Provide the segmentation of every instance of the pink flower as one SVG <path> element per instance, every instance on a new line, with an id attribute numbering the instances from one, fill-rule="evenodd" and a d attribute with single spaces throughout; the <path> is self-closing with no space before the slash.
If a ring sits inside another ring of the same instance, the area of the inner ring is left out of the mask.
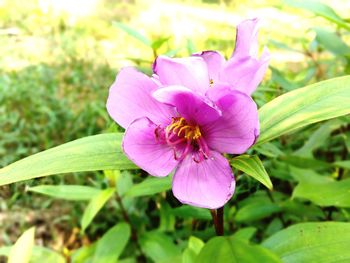
<path id="1" fill-rule="evenodd" d="M 154 176 L 166 176 L 175 170 L 172 189 L 176 198 L 186 204 L 213 209 L 221 207 L 231 198 L 235 188 L 235 181 L 229 162 L 221 153 L 241 154 L 254 144 L 259 133 L 259 126 L 257 106 L 250 96 L 262 79 L 267 67 L 269 55 L 266 49 L 258 60 L 257 56 L 257 19 L 245 21 L 238 25 L 236 47 L 231 58 L 227 61 L 216 51 L 206 51 L 187 58 L 170 58 L 159 55 L 154 64 L 154 74 L 151 78 L 132 68 L 125 68 L 121 70 L 110 90 L 107 106 L 110 116 L 120 125 L 126 129 L 123 146 L 126 156 L 141 168 Z"/>

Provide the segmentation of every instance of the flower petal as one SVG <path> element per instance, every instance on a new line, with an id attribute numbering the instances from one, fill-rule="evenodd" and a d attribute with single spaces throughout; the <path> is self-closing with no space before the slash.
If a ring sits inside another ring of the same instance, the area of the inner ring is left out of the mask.
<path id="1" fill-rule="evenodd" d="M 177 112 L 189 122 L 193 122 L 199 125 L 203 125 L 207 123 L 211 122 L 219 118 L 221 115 L 220 109 L 216 108 L 214 104 L 203 96 L 203 97 L 195 93 L 191 90 L 187 88 L 180 86 L 169 86 L 165 88 L 159 89 L 153 93 L 153 96 L 159 101 L 176 107 Z"/>
<path id="2" fill-rule="evenodd" d="M 203 51 L 203 52 L 196 54 L 191 55 L 193 56 L 197 56 L 202 58 L 206 63 L 208 68 L 209 78 L 213 83 L 216 83 L 219 79 L 219 74 L 221 69 L 225 62 L 224 58 L 219 52 L 215 51 Z"/>
<path id="3" fill-rule="evenodd" d="M 204 208 L 215 209 L 224 206 L 227 201 L 231 198 L 235 188 L 235 182 L 232 170 L 227 159 L 217 152 L 211 152 L 211 157 L 198 163 L 194 161 L 190 154 L 181 162 L 174 175 L 172 189 L 174 196 L 182 203 Z"/>
<path id="4" fill-rule="evenodd" d="M 258 52 L 258 37 L 259 21 L 256 17 L 255 19 L 244 20 L 244 21 L 240 23 L 237 27 L 236 34 L 236 43 L 234 51 L 232 55 L 232 57 L 240 58 L 249 57 L 257 58 Z"/>
<path id="5" fill-rule="evenodd" d="M 220 75 L 220 81 L 228 83 L 236 90 L 241 91 L 249 95 L 254 92 L 257 87 L 262 80 L 268 67 L 270 55 L 267 49 L 265 48 L 259 60 L 249 57 L 242 58 L 238 58 L 234 57 L 229 60 L 224 67 Z"/>
<path id="6" fill-rule="evenodd" d="M 165 176 L 172 172 L 173 169 L 177 166 L 178 162 L 174 158 L 174 151 L 166 144 L 157 139 L 155 130 L 158 126 L 145 117 L 137 120 L 130 124 L 125 133 L 123 141 L 123 148 L 128 158 L 145 171 L 154 176 Z"/>
<path id="7" fill-rule="evenodd" d="M 169 85 L 181 85 L 193 90 L 203 95 L 209 87 L 209 81 L 208 70 L 206 64 L 202 58 L 198 57 L 176 58 L 171 58 L 164 56 L 158 56 L 153 66 L 154 73 L 158 75 L 160 81 L 164 86 Z"/>
<path id="8" fill-rule="evenodd" d="M 130 67 L 129 68 L 125 68 L 120 71 L 110 89 L 106 107 L 109 114 L 118 124 L 125 128 L 127 128 L 131 122 L 138 118 L 146 116 L 154 122 L 160 124 L 168 121 L 174 113 L 172 108 L 157 101 L 151 96 L 152 92 L 157 89 L 157 84 L 147 76 Z"/>
<path id="9" fill-rule="evenodd" d="M 209 93 L 208 96 L 211 97 L 222 111 L 222 117 L 213 122 L 203 126 L 202 128 L 205 140 L 209 147 L 210 148 L 222 153 L 241 154 L 254 144 L 259 134 L 259 123 L 257 106 L 251 97 L 239 91 L 233 90 L 232 91 L 225 87 L 218 89 L 216 93 L 221 94 L 221 98 L 217 97 L 216 98 Z M 213 93 L 215 92 L 213 88 Z"/>

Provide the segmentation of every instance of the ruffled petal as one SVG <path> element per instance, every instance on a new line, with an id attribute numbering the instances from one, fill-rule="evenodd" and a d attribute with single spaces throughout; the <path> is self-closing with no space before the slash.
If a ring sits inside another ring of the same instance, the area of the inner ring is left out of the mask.
<path id="1" fill-rule="evenodd" d="M 270 57 L 269 51 L 265 48 L 259 60 L 251 57 L 239 58 L 234 57 L 229 60 L 223 68 L 220 76 L 220 80 L 229 84 L 235 89 L 243 92 L 249 95 L 254 92 L 257 87 L 262 80 L 267 70 Z"/>
<path id="2" fill-rule="evenodd" d="M 145 171 L 154 176 L 165 176 L 171 173 L 178 163 L 174 157 L 174 151 L 164 142 L 158 138 L 156 130 L 158 126 L 148 119 L 144 117 L 137 120 L 130 124 L 125 133 L 123 141 L 123 148 L 128 158 Z"/>
<path id="3" fill-rule="evenodd" d="M 106 107 L 109 114 L 118 124 L 125 128 L 127 128 L 131 122 L 140 117 L 147 117 L 154 122 L 158 124 L 161 124 L 169 121 L 174 114 L 174 109 L 155 100 L 151 95 L 153 91 L 157 89 L 157 84 L 147 76 L 130 67 L 129 68 L 125 68 L 120 71 L 110 89 Z"/>
<path id="4" fill-rule="evenodd" d="M 221 113 L 219 109 L 210 101 L 203 96 L 201 96 L 189 89 L 181 86 L 169 86 L 165 88 L 159 89 L 152 94 L 158 101 L 176 107 L 177 112 L 189 122 L 193 122 L 199 125 L 203 125 L 214 121 L 220 117 Z"/>
<path id="5" fill-rule="evenodd" d="M 174 196 L 182 203 L 205 208 L 214 209 L 222 207 L 231 197 L 235 188 L 235 182 L 232 170 L 227 159 L 217 152 L 211 152 L 211 157 L 198 163 L 194 161 L 190 154 L 181 162 L 174 175 L 172 189 Z"/>
<path id="6" fill-rule="evenodd" d="M 225 62 L 225 59 L 219 52 L 215 51 L 204 51 L 202 52 L 197 54 L 193 54 L 193 56 L 201 57 L 206 63 L 208 68 L 209 78 L 211 83 L 216 83 L 219 79 L 219 74 L 221 69 Z"/>
<path id="7" fill-rule="evenodd" d="M 249 57 L 257 58 L 258 52 L 258 35 L 259 21 L 256 17 L 255 19 L 244 20 L 244 21 L 240 23 L 237 27 L 236 34 L 236 43 L 234 51 L 232 55 L 232 57 L 240 58 Z"/>
<path id="8" fill-rule="evenodd" d="M 222 153 L 241 154 L 254 144 L 259 134 L 259 123 L 257 106 L 251 97 L 239 91 L 231 90 L 225 86 L 221 88 L 217 88 L 216 93 L 213 88 L 212 94 L 208 93 L 208 96 L 214 100 L 222 112 L 222 117 L 213 122 L 201 127 L 204 135 L 205 140 L 209 147 L 210 148 Z"/>
<path id="9" fill-rule="evenodd" d="M 153 66 L 154 73 L 158 75 L 159 79 L 163 86 L 172 85 L 181 85 L 201 94 L 204 94 L 210 85 L 208 71 L 206 64 L 202 58 L 198 57 L 176 58 L 171 58 L 164 56 L 158 56 Z"/>

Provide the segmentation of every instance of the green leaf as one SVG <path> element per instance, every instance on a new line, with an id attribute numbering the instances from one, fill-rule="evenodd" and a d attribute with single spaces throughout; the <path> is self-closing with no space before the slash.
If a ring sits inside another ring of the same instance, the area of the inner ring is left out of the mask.
<path id="1" fill-rule="evenodd" d="M 284 0 L 285 3 L 293 7 L 300 8 L 309 11 L 330 21 L 335 23 L 339 26 L 347 29 L 350 30 L 350 25 L 345 22 L 331 7 L 316 0 Z"/>
<path id="2" fill-rule="evenodd" d="M 175 258 L 180 255 L 180 250 L 173 242 L 171 238 L 164 234 L 156 231 L 151 231 L 153 232 L 148 232 L 141 236 L 140 240 L 140 244 L 143 252 L 155 262 L 161 262 L 159 261 L 166 262 L 171 260 L 169 259 Z"/>
<path id="3" fill-rule="evenodd" d="M 196 237 L 192 236 L 190 238 L 189 237 L 188 246 L 184 251 L 182 255 L 182 263 L 194 263 L 195 261 L 197 256 L 204 245 L 204 242 L 200 239 Z"/>
<path id="4" fill-rule="evenodd" d="M 240 155 L 240 156 L 233 158 L 231 162 L 231 165 L 235 168 L 243 172 L 257 180 L 264 185 L 269 189 L 272 189 L 273 187 L 272 183 L 261 161 L 258 156 Z"/>
<path id="5" fill-rule="evenodd" d="M 158 49 L 171 38 L 169 37 L 163 37 L 159 38 L 152 42 L 151 46 L 153 50 L 157 50 Z"/>
<path id="6" fill-rule="evenodd" d="M 115 189 L 113 188 L 109 188 L 102 191 L 97 195 L 93 198 L 91 200 L 85 210 L 81 221 L 82 231 L 83 233 L 96 215 L 104 205 L 113 195 L 115 191 Z"/>
<path id="7" fill-rule="evenodd" d="M 303 223 L 291 226 L 275 234 L 263 242 L 262 245 L 278 254 L 285 263 L 314 262 L 322 263 L 337 262 L 350 262 L 350 223 L 336 222 L 322 222 L 320 223 Z"/>
<path id="8" fill-rule="evenodd" d="M 53 148 L 33 155 L 18 161 L 5 167 L 0 170 L 0 185 L 10 184 L 11 183 L 49 175 L 73 172 L 89 171 L 122 169 L 136 169 L 137 167 L 124 155 L 121 147 L 121 143 L 123 134 L 119 133 L 110 133 L 86 137 Z"/>
<path id="9" fill-rule="evenodd" d="M 157 193 L 166 191 L 170 189 L 171 189 L 172 176 L 168 176 L 163 178 L 155 177 L 150 177 L 146 178 L 143 182 L 134 185 L 127 191 L 125 195 L 129 197 L 133 197 L 144 196 L 153 195 Z"/>
<path id="10" fill-rule="evenodd" d="M 212 218 L 210 212 L 208 209 L 195 207 L 187 205 L 182 205 L 182 206 L 172 209 L 172 214 L 181 218 L 187 219 L 191 219 L 196 218 L 194 219 L 211 220 Z"/>
<path id="11" fill-rule="evenodd" d="M 80 263 L 91 262 L 93 258 L 94 254 L 96 250 L 97 244 L 99 242 L 96 242 L 92 244 L 87 246 L 83 246 L 73 251 L 70 258 L 72 263 Z"/>
<path id="12" fill-rule="evenodd" d="M 338 167 L 344 168 L 350 170 L 350 160 L 347 160 L 343 161 L 338 161 L 334 163 L 333 164 Z"/>
<path id="13" fill-rule="evenodd" d="M 92 263 L 115 263 L 118 259 L 127 244 L 129 240 L 131 231 L 129 225 L 125 223 L 119 223 L 107 231 L 99 241 L 98 241 L 95 253 L 93 258 Z"/>
<path id="14" fill-rule="evenodd" d="M 258 230 L 254 227 L 244 227 L 246 228 L 242 228 L 236 231 L 232 236 L 233 237 L 240 240 L 249 242 L 249 241 L 253 236 L 256 232 Z"/>
<path id="15" fill-rule="evenodd" d="M 278 158 L 284 162 L 284 163 L 289 164 L 302 168 L 307 168 L 311 169 L 318 170 L 326 169 L 332 167 L 332 164 L 324 161 L 317 160 L 313 158 L 308 158 L 299 156 L 287 155 L 283 155 L 285 156 L 281 156 Z"/>
<path id="16" fill-rule="evenodd" d="M 34 226 L 23 233 L 12 247 L 10 251 L 8 259 L 8 263 L 16 263 L 20 262 L 23 263 L 28 263 L 31 257 L 32 252 L 34 244 L 35 233 L 35 229 Z"/>
<path id="17" fill-rule="evenodd" d="M 93 187 L 76 185 L 38 185 L 40 186 L 31 187 L 26 190 L 32 192 L 33 192 L 45 195 L 56 198 L 74 201 L 80 201 L 89 200 L 99 193 L 101 192 L 101 190 Z"/>
<path id="18" fill-rule="evenodd" d="M 113 21 L 112 24 L 125 32 L 129 35 L 136 39 L 145 45 L 149 47 L 151 47 L 152 44 L 150 40 L 145 36 L 140 33 L 134 29 L 130 27 L 123 23 L 115 21 Z"/>
<path id="19" fill-rule="evenodd" d="M 247 222 L 259 220 L 267 217 L 273 214 L 281 211 L 281 209 L 278 205 L 267 200 L 261 199 L 263 200 L 255 200 L 245 205 L 237 211 L 237 213 L 235 216 L 235 220 L 238 222 Z"/>
<path id="20" fill-rule="evenodd" d="M 306 157 L 312 158 L 312 151 L 323 145 L 325 140 L 329 137 L 332 131 L 340 127 L 343 123 L 343 122 L 338 119 L 333 119 L 335 120 L 331 120 L 324 123 L 312 134 L 301 148 L 297 150 L 294 154 Z"/>
<path id="21" fill-rule="evenodd" d="M 44 247 L 37 246 L 33 246 L 33 247 L 29 263 L 35 263 L 42 262 L 43 259 L 45 259 L 45 263 L 65 263 L 66 259 L 60 254 L 55 251 L 52 250 Z M 6 247 L 1 247 L 0 250 L 0 255 L 6 256 L 8 257 L 13 246 L 8 246 Z"/>
<path id="22" fill-rule="evenodd" d="M 301 198 L 309 200 L 314 203 L 320 206 L 350 207 L 350 178 L 340 181 L 336 181 L 329 177 L 319 175 L 314 172 L 310 170 L 300 169 L 294 167 L 290 167 L 291 174 L 297 179 L 299 183 L 294 189 L 293 194 L 293 198 Z"/>
<path id="23" fill-rule="evenodd" d="M 345 76 L 324 81 L 302 88 L 294 90 L 276 98 L 259 109 L 260 127 L 260 136 L 256 144 L 261 144 L 287 133 L 310 124 L 348 114 L 350 113 L 350 88 L 350 76 Z"/>
<path id="24" fill-rule="evenodd" d="M 331 32 L 322 28 L 314 28 L 314 29 L 316 33 L 316 39 L 324 48 L 338 56 L 346 56 L 350 54 L 350 48 L 335 32 Z"/>
<path id="25" fill-rule="evenodd" d="M 251 263 L 262 262 L 266 263 L 275 262 L 281 262 L 281 260 L 272 252 L 260 246 L 256 245 L 251 245 L 239 239 L 232 237 L 214 237 L 203 247 L 197 258 L 196 262 L 201 263 L 223 262 L 238 263 Z"/>

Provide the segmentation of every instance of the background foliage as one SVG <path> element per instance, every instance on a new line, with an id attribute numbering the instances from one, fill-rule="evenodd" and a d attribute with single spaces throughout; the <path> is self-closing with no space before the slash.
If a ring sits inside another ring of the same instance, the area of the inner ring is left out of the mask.
<path id="1" fill-rule="evenodd" d="M 259 144 L 247 153 L 253 157 L 231 157 L 238 185 L 235 194 L 225 208 L 225 237 L 215 237 L 209 210 L 182 205 L 171 195 L 171 177 L 161 179 L 151 178 L 121 157 L 117 166 L 104 156 L 90 156 L 89 169 L 68 157 L 66 163 L 72 173 L 0 186 L 0 255 L 10 255 L 10 262 L 17 262 L 26 258 L 32 262 L 39 262 L 43 257 L 49 262 L 115 262 L 119 259 L 123 262 L 214 262 L 257 262 L 337 262 L 349 260 L 350 233 L 349 228 L 350 208 L 349 175 L 350 124 L 349 115 L 306 126 L 299 125 L 312 106 L 295 115 L 294 122 L 273 118 L 283 116 L 279 108 L 289 103 L 291 108 L 306 101 L 312 103 L 314 89 L 310 86 L 308 95 L 295 96 L 271 107 L 261 107 L 283 93 L 298 94 L 298 88 L 335 77 L 350 75 L 350 31 L 349 16 L 350 6 L 348 1 L 316 2 L 294 0 L 278 1 L 140 1 L 70 1 L 19 1 L 1 0 L 0 8 L 0 167 L 42 150 L 76 139 L 91 135 L 109 132 L 122 132 L 107 115 L 105 105 L 109 87 L 120 67 L 132 65 L 149 74 L 154 57 L 159 54 L 186 56 L 194 52 L 209 49 L 219 50 L 228 57 L 234 46 L 234 28 L 239 21 L 248 17 L 260 16 L 263 22 L 259 41 L 268 46 L 272 55 L 270 69 L 263 83 L 253 95 L 260 108 L 262 125 L 275 124 L 260 139 Z M 349 98 L 346 77 L 331 82 L 316 100 L 318 109 L 324 107 L 323 116 L 331 105 L 345 105 Z M 56 166 L 48 157 L 47 165 L 35 164 L 32 159 L 28 161 L 25 177 L 40 168 L 43 176 Z M 97 147 L 91 139 L 89 144 L 80 145 L 81 140 L 65 146 L 66 150 L 85 152 Z M 246 162 L 254 164 L 260 175 L 270 174 L 273 187 L 266 176 L 259 178 L 246 166 Z M 117 143 L 116 135 L 97 135 L 106 143 Z M 104 172 L 75 172 L 92 170 L 105 161 Z M 280 135 L 277 128 L 287 127 L 291 133 Z M 8 174 L 0 180 L 12 180 L 17 173 Z M 53 150 L 61 159 L 66 155 L 62 152 Z M 331 110 L 329 118 L 340 115 Z M 15 258 L 21 250 L 22 259 Z"/>

